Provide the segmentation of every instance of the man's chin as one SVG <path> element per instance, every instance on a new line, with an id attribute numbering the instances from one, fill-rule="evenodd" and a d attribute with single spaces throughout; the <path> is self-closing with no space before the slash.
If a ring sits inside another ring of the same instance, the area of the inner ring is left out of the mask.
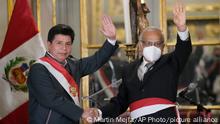
<path id="1" fill-rule="evenodd" d="M 58 61 L 63 62 L 65 61 L 67 57 L 63 57 L 61 58 L 62 57 L 58 58 Z"/>
<path id="2" fill-rule="evenodd" d="M 144 60 L 150 63 L 152 62 L 144 57 Z"/>

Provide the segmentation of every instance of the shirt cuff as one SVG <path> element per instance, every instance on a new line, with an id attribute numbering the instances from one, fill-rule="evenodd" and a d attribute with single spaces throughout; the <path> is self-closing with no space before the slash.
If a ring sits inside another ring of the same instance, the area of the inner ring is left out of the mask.
<path id="1" fill-rule="evenodd" d="M 96 109 L 98 110 L 99 117 L 98 115 L 97 121 L 100 121 L 102 118 L 102 111 L 100 109 Z"/>
<path id="2" fill-rule="evenodd" d="M 115 46 L 116 42 L 116 40 L 112 40 L 108 38 L 107 37 L 107 41 L 114 46 Z"/>
<path id="3" fill-rule="evenodd" d="M 179 36 L 182 41 L 186 41 L 189 36 L 189 34 L 188 27 L 186 30 L 182 32 L 178 31 L 177 32 Z"/>

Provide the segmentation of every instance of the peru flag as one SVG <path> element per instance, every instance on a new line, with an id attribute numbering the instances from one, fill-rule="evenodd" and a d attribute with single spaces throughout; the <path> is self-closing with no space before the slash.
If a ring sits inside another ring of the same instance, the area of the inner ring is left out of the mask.
<path id="1" fill-rule="evenodd" d="M 11 19 L 9 23 L 8 28 L 2 48 L 0 54 L 0 124 L 28 124 L 28 92 L 26 84 L 27 76 L 30 67 L 36 59 L 44 55 L 45 51 L 44 45 L 34 20 L 29 4 L 27 0 L 16 0 L 13 11 Z"/>

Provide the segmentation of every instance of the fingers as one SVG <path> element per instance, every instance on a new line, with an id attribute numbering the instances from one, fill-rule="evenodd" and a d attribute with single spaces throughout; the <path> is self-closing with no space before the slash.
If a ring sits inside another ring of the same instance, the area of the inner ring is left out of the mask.
<path id="1" fill-rule="evenodd" d="M 181 13 L 185 12 L 185 7 L 182 1 L 178 0 L 177 0 L 174 6 L 173 12 L 174 14 L 175 15 L 179 13 Z"/>
<path id="2" fill-rule="evenodd" d="M 90 108 L 89 112 L 91 113 L 89 114 L 95 117 L 98 117 L 99 115 L 99 113 L 97 109 L 95 108 Z"/>
<path id="3" fill-rule="evenodd" d="M 176 16 L 177 16 L 179 12 L 179 8 L 178 3 L 175 3 L 174 7 L 173 8 L 173 15 Z"/>
<path id="4" fill-rule="evenodd" d="M 102 23 L 100 30 L 104 35 L 106 37 L 112 40 L 116 40 L 116 29 L 114 24 L 113 23 L 111 18 L 109 17 L 111 16 L 103 15 L 102 18 L 101 25 Z"/>
<path id="5" fill-rule="evenodd" d="M 105 25 L 113 24 L 112 20 L 111 20 L 110 16 L 104 15 L 102 17 L 102 24 Z"/>
<path id="6" fill-rule="evenodd" d="M 178 31 L 185 31 L 186 29 L 186 16 L 185 7 L 181 0 L 177 0 L 173 8 L 173 20 L 174 22 L 177 27 Z"/>
<path id="7" fill-rule="evenodd" d="M 185 6 L 182 2 L 181 0 L 178 5 L 178 12 L 180 13 L 184 13 L 185 11 Z"/>
<path id="8" fill-rule="evenodd" d="M 87 108 L 89 109 L 85 109 L 82 115 L 82 119 L 88 122 L 88 123 L 92 123 L 98 121 L 99 115 L 98 109 L 94 108 Z"/>
<path id="9" fill-rule="evenodd" d="M 185 12 L 185 7 L 183 3 L 181 2 L 179 6 L 180 6 L 179 10 L 181 13 Z"/>
<path id="10" fill-rule="evenodd" d="M 102 15 L 102 23 L 104 26 L 107 22 L 106 19 L 106 15 Z"/>

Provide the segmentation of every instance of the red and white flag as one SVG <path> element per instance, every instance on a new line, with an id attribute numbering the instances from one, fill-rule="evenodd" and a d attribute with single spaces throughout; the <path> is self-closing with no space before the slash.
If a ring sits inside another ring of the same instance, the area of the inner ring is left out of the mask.
<path id="1" fill-rule="evenodd" d="M 14 8 L 11 19 L 9 23 L 8 28 L 2 48 L 0 54 L 0 96 L 0 124 L 28 124 L 28 95 L 26 82 L 27 80 L 27 75 L 30 67 L 36 59 L 44 55 L 46 50 L 34 20 L 29 4 L 27 0 L 16 0 Z"/>

